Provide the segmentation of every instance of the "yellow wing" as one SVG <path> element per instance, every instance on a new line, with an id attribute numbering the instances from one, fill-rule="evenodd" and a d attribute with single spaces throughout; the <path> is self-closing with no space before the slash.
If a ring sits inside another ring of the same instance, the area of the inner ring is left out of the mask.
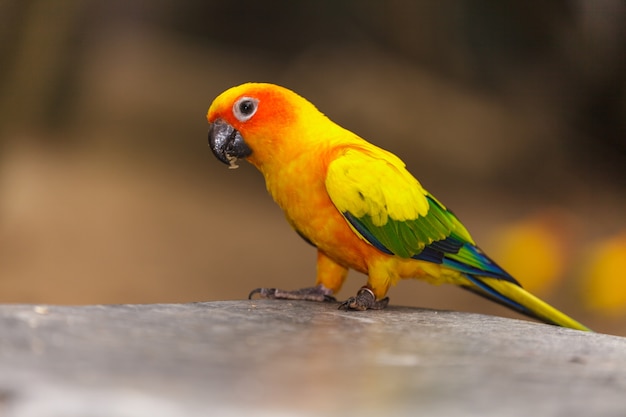
<path id="1" fill-rule="evenodd" d="M 424 189 L 421 185 L 406 169 L 403 162 L 392 153 L 373 147 L 349 147 L 329 165 L 326 181 L 327 191 L 333 203 L 346 219 L 355 232 L 363 239 L 384 252 L 407 258 L 412 257 L 420 259 L 420 254 L 428 247 L 432 250 L 424 254 L 425 260 L 441 263 L 444 253 L 455 254 L 464 244 L 473 242 L 468 232 L 455 216 Z M 440 250 L 435 259 L 431 259 L 433 249 Z"/>

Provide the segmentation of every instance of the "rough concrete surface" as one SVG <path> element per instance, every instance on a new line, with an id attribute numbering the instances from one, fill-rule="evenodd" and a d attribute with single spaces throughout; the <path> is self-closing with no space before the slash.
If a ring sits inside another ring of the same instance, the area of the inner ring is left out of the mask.
<path id="1" fill-rule="evenodd" d="M 230 416 L 234 415 L 287 416 L 394 416 L 626 416 L 626 338 L 587 333 L 522 321 L 472 314 L 391 306 L 385 311 L 339 312 L 336 304 L 276 301 L 230 301 L 187 304 L 68 306 L 0 305 L 0 417 L 60 416 L 67 417 L 116 416 Z"/>

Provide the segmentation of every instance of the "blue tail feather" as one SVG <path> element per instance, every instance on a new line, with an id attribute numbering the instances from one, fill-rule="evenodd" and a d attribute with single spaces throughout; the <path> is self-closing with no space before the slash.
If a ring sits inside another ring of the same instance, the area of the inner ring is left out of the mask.
<path id="1" fill-rule="evenodd" d="M 422 260 L 444 265 L 452 269 L 468 274 L 491 277 L 508 281 L 517 285 L 521 285 L 514 278 L 492 260 L 477 247 L 469 243 L 463 241 L 453 236 L 451 236 L 443 240 L 434 242 L 425 247 L 423 251 L 412 257 L 415 259 Z"/>
<path id="2" fill-rule="evenodd" d="M 466 278 L 473 284 L 476 286 L 476 289 L 469 287 L 463 287 L 465 288 L 486 297 L 507 307 L 532 317 L 537 317 L 534 313 L 526 307 L 514 301 L 498 292 L 481 279 L 470 274 L 465 274 Z"/>

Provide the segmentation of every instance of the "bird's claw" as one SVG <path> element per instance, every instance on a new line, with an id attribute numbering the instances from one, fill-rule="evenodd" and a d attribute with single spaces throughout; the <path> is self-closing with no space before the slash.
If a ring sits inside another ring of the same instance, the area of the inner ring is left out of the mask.
<path id="1" fill-rule="evenodd" d="M 256 295 L 263 299 L 301 300 L 323 302 L 334 302 L 337 300 L 331 295 L 332 291 L 321 285 L 313 287 L 309 287 L 297 290 L 288 291 L 275 288 L 257 288 L 250 292 L 248 298 L 251 299 Z"/>
<path id="2" fill-rule="evenodd" d="M 275 299 L 275 295 L 277 290 L 276 288 L 256 288 L 249 293 L 248 298 L 249 299 L 251 300 L 255 295 L 259 295 L 259 298 L 264 299 Z"/>
<path id="3" fill-rule="evenodd" d="M 380 300 L 376 300 L 376 296 L 370 288 L 364 286 L 358 291 L 356 296 L 348 298 L 347 300 L 340 304 L 338 308 L 345 311 L 352 310 L 362 311 L 370 309 L 377 310 L 382 310 L 387 306 L 390 298 L 386 297 Z"/>

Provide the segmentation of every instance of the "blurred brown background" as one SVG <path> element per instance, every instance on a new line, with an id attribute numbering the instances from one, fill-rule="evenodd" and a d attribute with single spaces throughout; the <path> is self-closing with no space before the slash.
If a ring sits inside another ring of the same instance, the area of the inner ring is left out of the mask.
<path id="1" fill-rule="evenodd" d="M 626 3 L 618 0 L 530 2 L 458 1 L 242 1 L 0 0 L 0 303 L 138 303 L 241 299 L 255 286 L 297 288 L 314 284 L 315 251 L 293 233 L 265 191 L 261 176 L 248 164 L 233 173 L 212 157 L 207 145 L 206 111 L 213 98 L 228 87 L 247 81 L 267 81 L 284 85 L 307 97 L 332 119 L 373 142 L 400 155 L 425 186 L 458 214 L 484 249 L 512 271 L 531 290 L 597 330 L 626 335 L 626 63 Z M 506 310 L 456 288 L 438 288 L 407 280 L 391 291 L 392 303 L 510 315 Z M 364 283 L 364 277 L 353 274 L 339 297 L 346 298 Z"/>

